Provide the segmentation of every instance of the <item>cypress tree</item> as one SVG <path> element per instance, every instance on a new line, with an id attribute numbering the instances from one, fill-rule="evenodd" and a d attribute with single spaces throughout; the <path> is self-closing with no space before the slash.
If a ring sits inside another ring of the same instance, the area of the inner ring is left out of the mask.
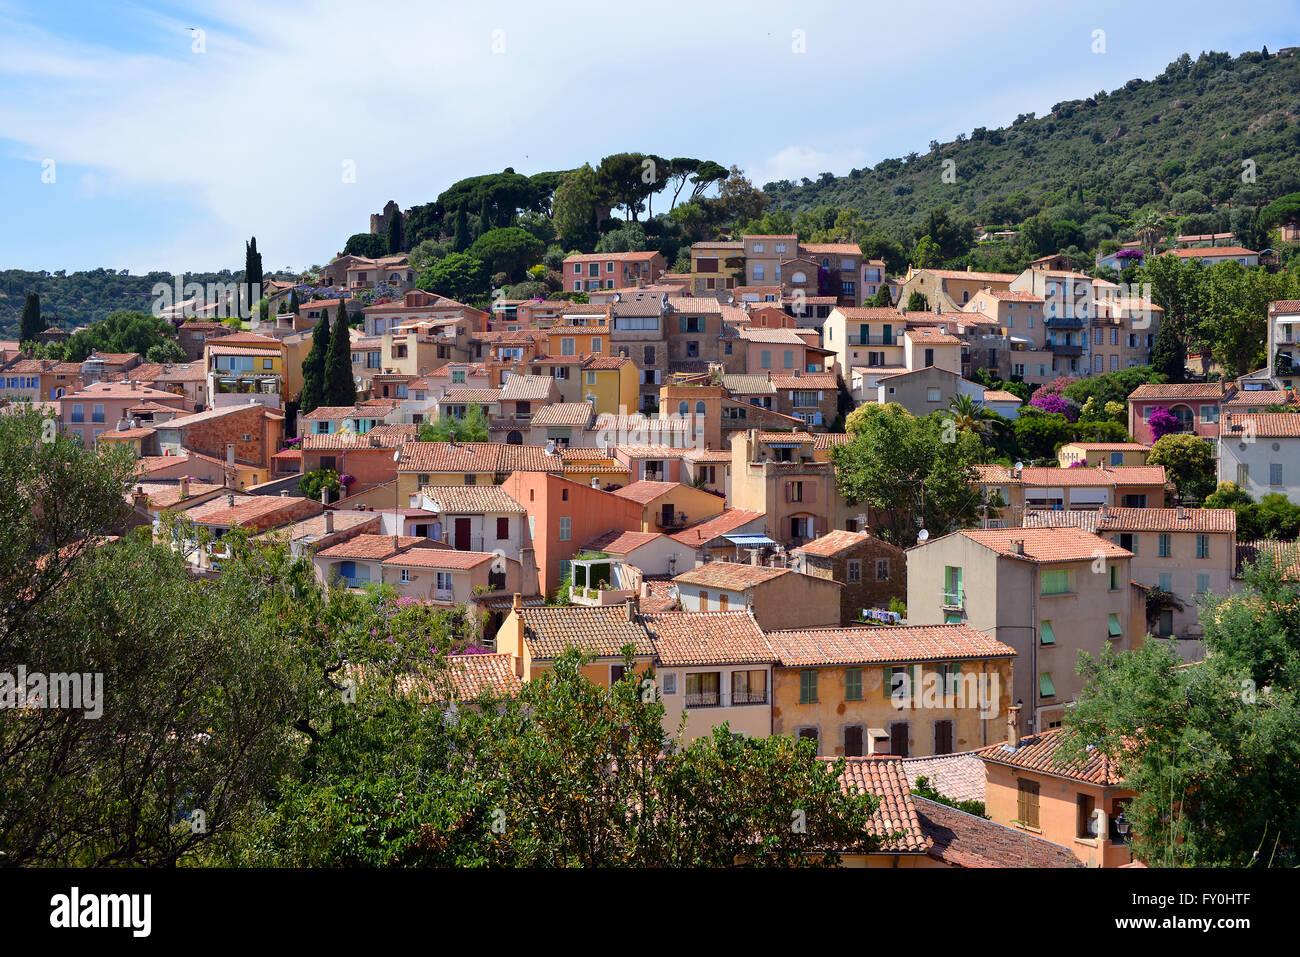
<path id="1" fill-rule="evenodd" d="M 453 246 L 455 252 L 465 252 L 471 244 L 469 232 L 468 217 L 464 205 L 458 208 L 456 215 Z"/>
<path id="2" fill-rule="evenodd" d="M 492 227 L 489 218 L 489 205 L 486 193 L 483 198 L 479 218 L 479 234 L 480 236 L 489 231 Z"/>
<path id="3" fill-rule="evenodd" d="M 300 302 L 295 289 L 291 290 L 288 307 L 288 312 L 297 315 L 300 309 Z"/>
<path id="4" fill-rule="evenodd" d="M 246 244 L 246 254 L 245 281 L 247 289 L 245 298 L 251 309 L 252 304 L 260 299 L 263 277 L 262 260 L 256 246 L 256 238 L 252 237 L 250 242 Z"/>
<path id="5" fill-rule="evenodd" d="M 38 293 L 32 292 L 27 294 L 21 316 L 19 338 L 20 343 L 36 341 L 36 337 L 44 330 L 41 317 L 39 298 Z"/>
<path id="6" fill-rule="evenodd" d="M 288 305 L 287 300 L 281 299 L 276 313 L 282 315 L 288 313 Z"/>
<path id="7" fill-rule="evenodd" d="M 330 349 L 331 339 L 330 323 L 327 311 L 323 313 L 313 332 L 312 346 L 303 361 L 303 386 L 300 398 L 300 414 L 307 414 L 322 404 L 325 360 Z"/>
<path id="8" fill-rule="evenodd" d="M 355 404 L 356 392 L 352 369 L 349 327 L 345 304 L 340 302 L 333 333 L 325 360 L 322 395 L 322 404 L 330 406 L 350 406 Z"/>
<path id="9" fill-rule="evenodd" d="M 390 219 L 388 227 L 388 254 L 395 255 L 401 252 L 403 244 L 401 212 L 395 209 Z"/>

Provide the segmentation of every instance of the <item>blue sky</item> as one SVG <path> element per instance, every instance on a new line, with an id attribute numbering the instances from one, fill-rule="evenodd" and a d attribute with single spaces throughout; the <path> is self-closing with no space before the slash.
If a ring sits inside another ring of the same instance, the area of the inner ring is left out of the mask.
<path id="1" fill-rule="evenodd" d="M 1274 49 L 1297 43 L 1300 2 L 1098 2 L 1087 4 L 972 3 L 784 2 L 602 2 L 312 3 L 239 0 L 181 4 L 0 1 L 0 201 L 8 228 L 0 232 L 0 268 L 242 269 L 244 239 L 256 234 L 268 269 L 325 262 L 391 198 L 404 207 L 428 201 L 460 177 L 512 167 L 523 173 L 571 167 L 623 149 L 696 156 L 739 165 L 758 183 L 868 165 L 981 126 L 1004 126 L 1018 114 L 1153 76 L 1184 51 Z M 1105 53 L 1093 53 L 1097 30 L 1104 31 Z"/>

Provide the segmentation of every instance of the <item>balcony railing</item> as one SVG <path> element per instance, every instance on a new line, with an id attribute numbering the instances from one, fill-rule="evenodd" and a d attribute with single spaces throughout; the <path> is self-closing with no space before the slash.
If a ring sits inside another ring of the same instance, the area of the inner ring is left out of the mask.
<path id="1" fill-rule="evenodd" d="M 702 692 L 693 694 L 688 693 L 684 696 L 686 709 L 759 705 L 768 704 L 768 697 L 766 689 L 754 691 L 738 691 L 728 694 L 724 692 Z"/>
<path id="2" fill-rule="evenodd" d="M 952 590 L 945 588 L 942 594 L 943 608 L 959 609 L 964 607 L 964 590 Z"/>
<path id="3" fill-rule="evenodd" d="M 893 346 L 902 344 L 898 336 L 892 334 L 888 336 L 880 335 L 868 335 L 864 336 L 860 335 L 851 340 L 851 345 L 874 345 Z"/>
<path id="4" fill-rule="evenodd" d="M 677 529 L 684 528 L 688 523 L 687 517 L 682 513 L 674 513 L 671 515 L 659 515 L 657 521 L 658 526 L 662 528 L 670 528 Z"/>
<path id="5" fill-rule="evenodd" d="M 722 705 L 722 695 L 718 692 L 703 692 L 694 694 L 687 693 L 685 696 L 685 708 L 691 708 L 718 707 Z"/>
<path id="6" fill-rule="evenodd" d="M 766 704 L 768 700 L 766 689 L 757 691 L 733 691 L 731 698 L 732 705 L 749 705 Z"/>
<path id="7" fill-rule="evenodd" d="M 435 588 L 433 592 L 434 599 L 438 601 L 453 601 L 453 592 L 451 589 Z"/>
<path id="8" fill-rule="evenodd" d="M 1078 356 L 1082 354 L 1083 346 L 1079 344 L 1051 343 L 1048 347 L 1054 354 L 1069 356 Z"/>

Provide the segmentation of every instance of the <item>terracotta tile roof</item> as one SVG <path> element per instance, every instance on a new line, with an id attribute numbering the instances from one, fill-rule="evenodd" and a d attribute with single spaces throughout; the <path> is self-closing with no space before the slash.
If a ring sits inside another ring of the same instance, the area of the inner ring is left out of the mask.
<path id="1" fill-rule="evenodd" d="M 587 370 L 613 370 L 622 368 L 633 361 L 629 358 L 621 356 L 603 356 L 589 355 L 583 361 L 583 368 Z"/>
<path id="2" fill-rule="evenodd" d="M 515 672 L 515 667 L 511 654 L 470 654 L 466 655 L 451 655 L 446 658 L 447 674 L 452 682 L 455 699 L 464 701 L 478 697 L 485 689 L 494 697 L 510 697 L 518 694 L 521 687 L 521 680 Z"/>
<path id="3" fill-rule="evenodd" d="M 1225 385 L 1221 382 L 1214 383 L 1181 383 L 1143 384 L 1128 395 L 1128 400 L 1157 400 L 1221 398 L 1225 395 Z"/>
<path id="4" fill-rule="evenodd" d="M 322 435 L 308 433 L 302 437 L 301 450 L 306 451 L 344 451 L 393 450 L 410 441 L 408 437 L 391 434 L 375 434 L 378 430 L 372 429 L 364 434 L 345 432 Z"/>
<path id="5" fill-rule="evenodd" d="M 466 363 L 462 362 L 449 362 L 425 374 L 429 377 L 449 377 L 453 370 L 466 372 L 467 377 L 486 376 L 485 364 L 481 362 Z"/>
<path id="6" fill-rule="evenodd" d="M 1100 554 L 1104 558 L 1128 558 L 1133 556 L 1130 552 L 1105 539 L 1077 528 L 1037 528 L 1024 527 L 1007 529 L 961 530 L 952 534 L 962 535 L 1004 557 L 1037 562 L 1059 562 L 1093 560 Z M 1012 549 L 1012 541 L 1023 541 L 1024 555 L 1017 554 Z"/>
<path id="7" fill-rule="evenodd" d="M 1096 533 L 1099 519 L 1099 511 L 1095 509 L 1074 509 L 1066 510 L 1044 509 L 1032 509 L 1025 512 L 1023 524 L 1027 527 L 1044 528 L 1074 527 L 1090 532 Z"/>
<path id="8" fill-rule="evenodd" d="M 925 272 L 945 280 L 968 280 L 982 282 L 1008 284 L 1013 280 L 1017 278 L 1017 274 L 1010 274 L 954 270 L 924 269 L 917 272 Z"/>
<path id="9" fill-rule="evenodd" d="M 845 757 L 845 766 L 840 784 L 847 793 L 869 793 L 877 796 L 881 801 L 867 828 L 877 836 L 899 835 L 884 844 L 879 851 L 886 853 L 925 853 L 930 849 L 931 841 L 924 833 L 914 805 L 901 760 L 895 757 Z M 821 758 L 826 763 L 834 762 L 835 758 Z"/>
<path id="10" fill-rule="evenodd" d="M 717 516 L 673 534 L 672 539 L 694 548 L 702 547 L 717 538 L 765 516 L 765 512 L 732 508 L 727 508 Z"/>
<path id="11" fill-rule="evenodd" d="M 560 402 L 547 405 L 532 415 L 533 426 L 572 427 L 585 427 L 590 423 L 595 413 L 592 404 L 587 402 Z"/>
<path id="12" fill-rule="evenodd" d="M 641 611 L 645 614 L 655 614 L 667 611 L 682 610 L 671 578 L 667 576 L 643 576 L 642 580 L 645 594 L 640 598 Z"/>
<path id="13" fill-rule="evenodd" d="M 233 527 L 303 503 L 313 504 L 320 511 L 319 504 L 310 499 L 295 496 L 234 495 L 234 507 L 229 506 L 227 496 L 222 496 L 185 510 L 184 516 L 196 524 Z"/>
<path id="14" fill-rule="evenodd" d="M 732 451 L 728 449 L 691 449 L 682 457 L 693 462 L 709 464 L 728 463 L 732 462 Z"/>
<path id="15" fill-rule="evenodd" d="M 802 373 L 798 375 L 785 374 L 772 376 L 772 383 L 777 389 L 794 390 L 821 390 L 834 391 L 837 387 L 837 376 L 833 373 Z"/>
<path id="16" fill-rule="evenodd" d="M 720 314 L 722 310 L 722 304 L 717 298 L 707 297 L 669 296 L 669 309 L 684 314 Z"/>
<path id="17" fill-rule="evenodd" d="M 1181 259 L 1192 258 L 1202 258 L 1208 256 L 1255 256 L 1259 253 L 1240 246 L 1223 246 L 1221 247 L 1200 247 L 1172 250 L 1164 255 L 1172 254 Z"/>
<path id="18" fill-rule="evenodd" d="M 1105 514 L 1098 516 L 1097 527 L 1098 532 L 1138 531 L 1165 532 L 1235 533 L 1237 522 L 1236 510 L 1228 508 L 1213 509 L 1195 508 L 1137 508 L 1107 507 Z"/>
<path id="19" fill-rule="evenodd" d="M 1300 300 L 1281 300 L 1270 303 L 1269 311 L 1274 313 L 1291 314 L 1300 313 Z"/>
<path id="20" fill-rule="evenodd" d="M 445 403 L 454 404 L 458 403 L 489 404 L 499 403 L 502 399 L 504 390 L 498 389 L 449 388 L 437 400 L 439 404 Z"/>
<path id="21" fill-rule="evenodd" d="M 236 345 L 263 346 L 276 349 L 281 348 L 281 343 L 276 339 L 249 332 L 234 332 L 219 339 L 222 344 Z"/>
<path id="22" fill-rule="evenodd" d="M 754 664 L 773 663 L 776 659 L 755 619 L 748 611 L 729 612 L 674 612 L 642 615 L 643 620 L 653 639 L 657 657 L 662 664 L 669 667 L 733 664 Z"/>
<path id="23" fill-rule="evenodd" d="M 860 247 L 853 243 L 801 243 L 799 248 L 803 252 L 818 255 L 836 255 L 861 257 L 863 255 Z"/>
<path id="24" fill-rule="evenodd" d="M 661 299 L 657 297 L 647 299 L 621 300 L 610 304 L 611 313 L 616 317 L 644 317 L 648 316 L 657 317 L 663 313 L 663 304 Z"/>
<path id="25" fill-rule="evenodd" d="M 816 557 L 832 557 L 872 539 L 871 533 L 840 530 L 833 530 L 792 550 Z"/>
<path id="26" fill-rule="evenodd" d="M 446 514 L 468 513 L 473 514 L 522 514 L 526 510 L 498 485 L 459 485 L 455 486 L 425 486 L 420 489 L 421 494 L 432 502 L 435 511 Z"/>
<path id="27" fill-rule="evenodd" d="M 283 539 L 289 541 L 293 541 L 310 538 L 317 539 L 326 536 L 324 513 L 262 533 L 255 537 L 259 540 Z M 380 524 L 380 513 L 342 510 L 332 510 L 334 533 L 344 532 L 357 527 L 373 524 L 377 530 Z M 191 493 L 195 487 L 195 483 L 191 483 Z"/>
<path id="28" fill-rule="evenodd" d="M 1048 841 L 1026 831 L 1006 826 L 918 796 L 912 795 L 913 803 L 924 833 L 931 841 L 929 856 L 955 867 L 970 868 L 1080 868 L 1084 865 L 1068 848 Z"/>
<path id="29" fill-rule="evenodd" d="M 378 534 L 360 534 L 346 541 L 331 546 L 316 553 L 321 557 L 345 559 L 372 560 L 382 560 L 390 557 L 405 549 L 424 543 L 430 543 L 429 539 L 415 537 Z"/>
<path id="30" fill-rule="evenodd" d="M 746 325 L 741 327 L 737 330 L 740 338 L 747 341 L 765 344 L 800 345 L 805 345 L 805 340 L 798 335 L 793 329 L 756 327 Z"/>
<path id="31" fill-rule="evenodd" d="M 795 431 L 787 432 L 763 431 L 758 433 L 758 441 L 764 443 L 781 443 L 814 444 L 814 438 L 811 433 Z"/>
<path id="32" fill-rule="evenodd" d="M 100 381 L 75 392 L 63 395 L 60 401 L 77 400 L 88 401 L 98 398 L 137 398 L 142 401 L 149 400 L 161 401 L 167 399 L 170 403 L 169 408 L 176 409 L 177 403 L 185 401 L 183 396 L 179 396 L 174 393 L 138 385 L 133 388 L 131 383 L 125 381 L 117 382 Z"/>
<path id="33" fill-rule="evenodd" d="M 1087 451 L 1150 451 L 1152 447 L 1140 443 L 1118 442 L 1076 442 L 1067 442 L 1065 447 Z"/>
<path id="34" fill-rule="evenodd" d="M 1059 728 L 1022 738 L 1014 751 L 1009 750 L 1005 742 L 980 749 L 975 752 L 982 760 L 1030 771 L 1037 771 L 1088 783 L 1107 786 L 1119 785 L 1124 782 L 1113 762 L 1094 749 L 1081 764 L 1066 762 L 1062 756 L 1063 736 Z"/>
<path id="35" fill-rule="evenodd" d="M 1040 303 L 1044 302 L 1043 298 L 1027 292 L 1015 290 L 995 290 L 989 289 L 986 293 L 997 300 L 1006 301 L 1035 302 Z"/>
<path id="36" fill-rule="evenodd" d="M 937 328 L 929 326 L 906 328 L 902 334 L 914 342 L 926 344 L 949 344 L 960 345 L 962 340 Z"/>
<path id="37" fill-rule="evenodd" d="M 798 573 L 788 568 L 774 568 L 766 566 L 720 561 L 713 561 L 678 575 L 675 582 L 738 591 L 742 591 L 782 576 Z"/>
<path id="38" fill-rule="evenodd" d="M 464 551 L 451 548 L 432 548 L 424 547 L 405 549 L 384 559 L 383 564 L 398 567 L 414 567 L 456 570 L 468 570 L 493 561 L 499 557 L 495 553 Z"/>
<path id="39" fill-rule="evenodd" d="M 555 388 L 555 380 L 549 376 L 541 376 L 514 374 L 505 377 L 501 397 L 502 401 L 544 401 L 549 398 Z"/>
<path id="40" fill-rule="evenodd" d="M 654 257 L 661 254 L 655 251 L 634 251 L 630 252 L 596 253 L 581 254 L 577 253 L 566 256 L 564 262 L 569 263 L 596 261 L 639 262 L 647 262 L 652 261 Z"/>
<path id="41" fill-rule="evenodd" d="M 327 421 L 344 419 L 356 416 L 359 412 L 355 406 L 333 407 L 319 406 L 301 417 L 306 421 Z"/>
<path id="42" fill-rule="evenodd" d="M 210 354 L 215 355 L 235 356 L 270 357 L 280 354 L 275 350 L 268 348 L 260 348 L 245 346 L 221 345 L 225 340 L 220 338 L 207 347 Z"/>
<path id="43" fill-rule="evenodd" d="M 1295 394 L 1290 390 L 1256 390 L 1239 392 L 1223 404 L 1224 411 L 1240 412 L 1250 408 L 1266 408 L 1274 405 L 1297 404 Z"/>
<path id="44" fill-rule="evenodd" d="M 616 446 L 616 451 L 630 458 L 683 458 L 689 449 L 658 444 L 628 444 Z"/>
<path id="45" fill-rule="evenodd" d="M 1166 480 L 1164 466 L 1106 466 L 1093 468 L 1085 467 L 1062 468 L 1058 467 L 1026 467 L 1021 472 L 1021 483 L 1028 487 L 1112 487 L 1118 485 L 1164 485 Z"/>
<path id="46" fill-rule="evenodd" d="M 590 540 L 582 546 L 584 550 L 604 552 L 614 556 L 626 555 L 640 547 L 666 537 L 663 533 L 626 531 L 614 529 L 606 532 Z"/>
<path id="47" fill-rule="evenodd" d="M 917 779 L 923 776 L 928 778 L 930 786 L 946 797 L 959 801 L 986 801 L 986 774 L 984 762 L 972 751 L 951 754 L 901 759 L 911 787 L 915 787 Z"/>
<path id="48" fill-rule="evenodd" d="M 1248 562 L 1252 564 L 1261 562 L 1281 568 L 1286 578 L 1293 581 L 1300 578 L 1300 544 L 1294 540 L 1271 540 L 1267 539 L 1238 543 L 1236 547 L 1236 561 L 1234 575 L 1239 578 Z"/>
<path id="49" fill-rule="evenodd" d="M 683 487 L 681 483 L 649 480 L 639 480 L 617 490 L 612 494 L 645 505 L 678 488 Z"/>
<path id="50" fill-rule="evenodd" d="M 892 626 L 851 626 L 839 628 L 800 629 L 768 632 L 768 639 L 783 667 L 794 667 L 935 661 L 975 660 L 1014 657 L 1016 653 L 1014 649 L 965 624 Z"/>
<path id="51" fill-rule="evenodd" d="M 722 378 L 722 384 L 730 392 L 734 394 L 757 395 L 774 394 L 776 390 L 772 377 L 768 374 L 725 374 Z"/>
<path id="52" fill-rule="evenodd" d="M 847 444 L 852 441 L 853 436 L 846 433 L 816 433 L 814 436 L 814 449 L 820 451 L 826 450 L 833 446 Z"/>
<path id="53" fill-rule="evenodd" d="M 1021 403 L 1024 401 L 1020 397 L 1013 393 L 1001 390 L 986 390 L 983 397 L 985 402 L 1010 402 Z"/>
<path id="54" fill-rule="evenodd" d="M 1235 438 L 1234 431 L 1249 435 L 1249 430 L 1253 427 L 1256 438 L 1288 438 L 1300 436 L 1300 413 L 1281 412 L 1283 413 L 1233 413 L 1223 416 L 1220 434 L 1223 439 Z"/>
<path id="55" fill-rule="evenodd" d="M 562 460 L 559 455 L 548 455 L 544 447 L 486 443 L 413 442 L 407 444 L 398 471 L 402 473 L 506 473 L 517 471 L 558 473 L 562 471 Z"/>
<path id="56" fill-rule="evenodd" d="M 103 378 L 114 381 L 132 381 L 201 382 L 206 379 L 206 372 L 201 361 L 190 363 L 177 363 L 173 364 L 145 363 L 126 371 L 111 373 Z"/>
<path id="57" fill-rule="evenodd" d="M 612 606 L 563 606 L 525 607 L 519 613 L 531 655 L 536 659 L 553 659 L 559 657 L 567 647 L 573 646 L 599 657 L 622 657 L 622 646 L 629 644 L 634 646 L 636 656 L 652 656 L 655 652 L 653 642 L 638 616 L 630 622 L 625 605 Z"/>
<path id="58" fill-rule="evenodd" d="M 172 508 L 182 500 L 178 483 L 143 483 L 149 506 L 153 508 L 162 509 Z M 189 483 L 188 497 L 194 497 L 222 489 L 221 485 L 193 481 Z"/>

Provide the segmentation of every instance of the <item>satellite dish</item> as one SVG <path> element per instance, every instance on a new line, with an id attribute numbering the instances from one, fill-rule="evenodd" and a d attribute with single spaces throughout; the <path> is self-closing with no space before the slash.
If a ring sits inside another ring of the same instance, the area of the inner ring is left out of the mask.
<path id="1" fill-rule="evenodd" d="M 928 530 L 924 529 L 921 529 L 918 534 L 918 541 L 923 542 L 929 539 L 929 535 Z"/>
<path id="2" fill-rule="evenodd" d="M 1014 466 L 1016 470 L 1023 470 L 1024 466 L 1022 461 L 1017 461 Z"/>

